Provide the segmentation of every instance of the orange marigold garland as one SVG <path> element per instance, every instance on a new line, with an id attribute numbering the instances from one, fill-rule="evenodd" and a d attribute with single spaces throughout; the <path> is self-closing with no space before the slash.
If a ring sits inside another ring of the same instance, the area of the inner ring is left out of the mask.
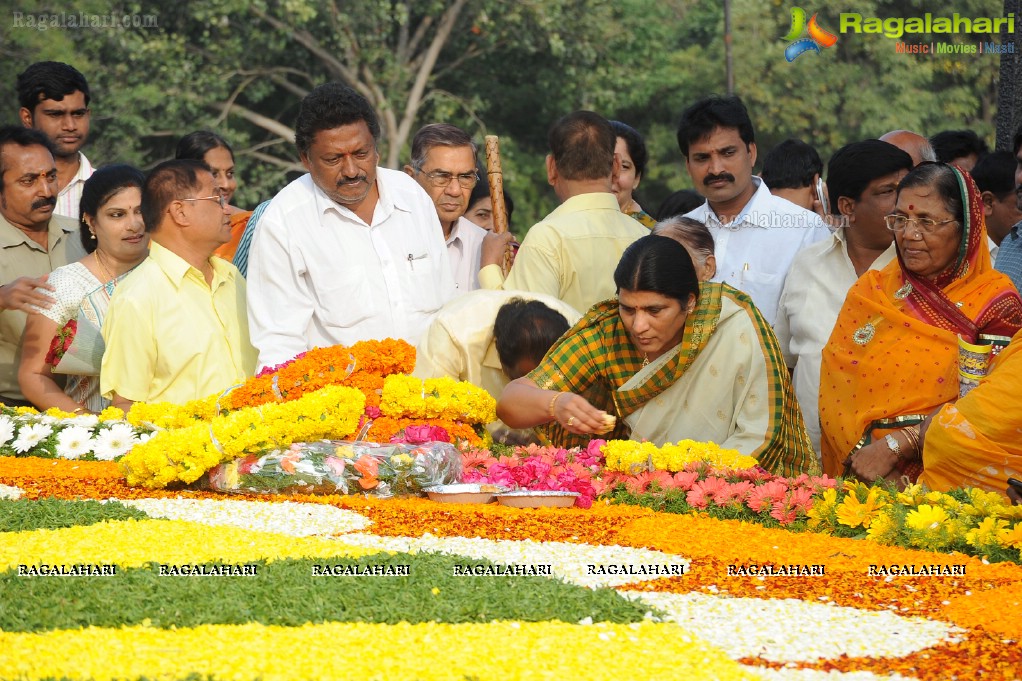
<path id="1" fill-rule="evenodd" d="M 377 390 L 382 388 L 383 377 L 397 373 L 411 373 L 415 364 L 415 349 L 405 341 L 389 339 L 362 341 L 348 347 L 338 345 L 325 348 L 315 348 L 282 365 L 265 370 L 229 393 L 222 403 L 230 409 L 261 405 L 270 402 L 292 400 L 328 385 L 340 385 L 358 388 L 367 395 L 367 405 L 374 406 L 380 402 Z"/>

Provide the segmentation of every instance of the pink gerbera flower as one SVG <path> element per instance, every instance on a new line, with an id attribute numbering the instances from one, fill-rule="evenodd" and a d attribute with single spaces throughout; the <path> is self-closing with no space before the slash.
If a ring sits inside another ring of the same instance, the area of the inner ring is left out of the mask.
<path id="1" fill-rule="evenodd" d="M 686 500 L 688 504 L 696 508 L 706 508 L 710 500 L 728 484 L 722 478 L 716 477 L 711 477 L 702 481 L 695 483 L 690 491 L 686 494 Z"/>

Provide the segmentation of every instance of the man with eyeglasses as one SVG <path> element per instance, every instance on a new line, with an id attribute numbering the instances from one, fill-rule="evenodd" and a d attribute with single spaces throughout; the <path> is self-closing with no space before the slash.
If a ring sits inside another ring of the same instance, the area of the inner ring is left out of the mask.
<path id="1" fill-rule="evenodd" d="M 434 202 L 443 233 L 458 295 L 479 288 L 478 277 L 482 244 L 487 231 L 464 218 L 473 189 L 479 180 L 476 161 L 477 147 L 467 133 L 454 125 L 435 123 L 424 126 L 414 136 L 411 149 L 411 163 L 404 167 L 405 172 L 416 180 Z"/>
<path id="2" fill-rule="evenodd" d="M 436 207 L 417 182 L 403 172 L 378 167 L 380 123 L 370 103 L 353 89 L 338 83 L 327 83 L 312 90 L 302 102 L 295 128 L 297 150 L 308 173 L 289 184 L 274 197 L 262 216 L 251 249 L 248 266 L 249 312 L 252 340 L 259 352 L 259 366 L 278 365 L 309 349 L 389 337 L 416 343 L 436 311 L 455 294 L 454 282 Z"/>
<path id="3" fill-rule="evenodd" d="M 849 289 L 863 273 L 870 269 L 881 269 L 896 257 L 892 231 L 885 226 L 885 216 L 894 211 L 897 185 L 913 166 L 911 155 L 889 143 L 872 139 L 851 143 L 841 148 L 830 158 L 827 170 L 827 186 L 833 213 L 843 224 L 828 237 L 798 251 L 786 276 L 779 301 L 774 329 L 787 365 L 793 372 L 793 384 L 815 452 L 821 453 L 821 430 L 818 416 L 822 352 L 832 332 Z"/>
<path id="4" fill-rule="evenodd" d="M 32 64 L 17 77 L 16 87 L 20 106 L 19 116 L 23 126 L 38 130 L 49 138 L 53 146 L 57 172 L 57 193 L 54 213 L 77 219 L 84 182 L 93 174 L 93 166 L 81 151 L 87 140 L 90 129 L 90 89 L 84 76 L 72 66 L 60 62 L 46 61 Z"/>
<path id="5" fill-rule="evenodd" d="M 105 348 L 100 373 L 101 393 L 127 412 L 135 401 L 184 403 L 222 391 L 247 379 L 255 371 L 256 353 L 249 340 L 245 280 L 234 266 L 212 253 L 231 238 L 231 230 L 224 197 L 217 191 L 213 175 L 202 161 L 180 159 L 162 163 L 150 172 L 142 189 L 141 209 L 146 231 L 151 234 L 150 255 L 117 287 L 102 327 Z"/>
<path id="6" fill-rule="evenodd" d="M 556 121 L 550 129 L 548 139 L 551 153 L 545 158 L 548 180 L 561 202 L 560 206 L 528 231 L 505 281 L 500 268 L 509 235 L 488 233 L 484 241 L 480 285 L 492 289 L 519 290 L 550 295 L 583 312 L 599 302 L 615 296 L 613 273 L 625 249 L 650 231 L 639 222 L 621 211 L 616 197 L 612 192 L 613 179 L 619 171 L 620 159 L 615 155 L 616 135 L 608 120 L 590 111 L 577 111 Z"/>
<path id="7" fill-rule="evenodd" d="M 26 321 L 26 313 L 36 311 L 34 306 L 49 309 L 55 301 L 47 292 L 54 290 L 45 281 L 55 268 L 80 260 L 86 254 L 78 236 L 78 222 L 66 217 L 54 215 L 57 191 L 57 170 L 49 139 L 39 131 L 17 126 L 0 127 L 0 251 L 3 255 L 0 259 L 0 401 L 10 406 L 31 406 L 24 398 L 17 379 L 19 350 Z"/>

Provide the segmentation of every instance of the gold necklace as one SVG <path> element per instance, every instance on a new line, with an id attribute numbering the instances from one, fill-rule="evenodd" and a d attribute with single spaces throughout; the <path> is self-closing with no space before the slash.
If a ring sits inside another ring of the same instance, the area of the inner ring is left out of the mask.
<path id="1" fill-rule="evenodd" d="M 115 280 L 115 278 L 110 272 L 103 262 L 98 249 L 95 252 L 96 260 L 103 273 L 106 278 L 104 284 Z M 116 281 L 113 285 L 116 286 Z"/>
<path id="2" fill-rule="evenodd" d="M 649 361 L 648 354 L 644 354 L 644 359 L 642 363 L 641 367 L 644 368 L 649 365 Z"/>

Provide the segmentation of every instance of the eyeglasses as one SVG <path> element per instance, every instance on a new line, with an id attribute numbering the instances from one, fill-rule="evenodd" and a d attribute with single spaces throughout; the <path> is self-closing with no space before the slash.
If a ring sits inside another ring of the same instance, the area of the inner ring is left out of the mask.
<path id="1" fill-rule="evenodd" d="M 190 201 L 211 200 L 215 201 L 219 203 L 221 210 L 226 206 L 226 200 L 222 194 L 212 196 L 192 198 L 184 198 L 178 200 L 186 201 Z"/>
<path id="2" fill-rule="evenodd" d="M 424 174 L 429 180 L 432 186 L 437 188 L 449 186 L 455 177 L 462 188 L 469 189 L 473 188 L 478 182 L 480 178 L 477 172 L 465 173 L 455 175 L 449 172 L 437 170 L 429 172 Z M 423 172 L 420 168 L 417 172 Z"/>
<path id="3" fill-rule="evenodd" d="M 928 218 L 912 218 L 902 215 L 886 215 L 884 219 L 887 227 L 890 231 L 898 233 L 905 231 L 909 224 L 914 224 L 916 228 L 920 233 L 928 235 L 936 232 L 940 226 L 958 221 L 954 219 L 950 219 L 938 221 Z"/>

